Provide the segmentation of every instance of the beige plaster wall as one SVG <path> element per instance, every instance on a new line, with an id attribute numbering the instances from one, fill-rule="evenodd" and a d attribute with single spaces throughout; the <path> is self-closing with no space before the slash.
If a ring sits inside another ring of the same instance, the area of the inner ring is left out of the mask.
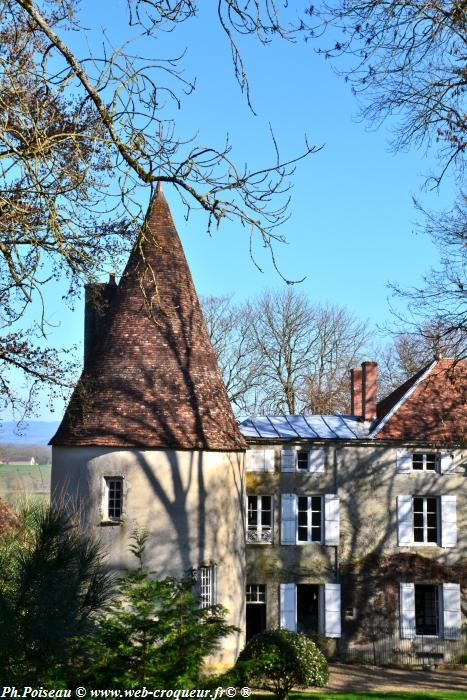
<path id="1" fill-rule="evenodd" d="M 398 552 L 416 552 L 449 565 L 467 557 L 467 475 L 466 471 L 467 451 L 457 450 L 453 451 L 457 473 L 445 474 L 425 472 L 397 473 L 396 464 L 397 448 L 385 445 L 363 445 L 331 443 L 327 445 L 325 472 L 313 475 L 298 472 L 280 473 L 280 446 L 275 447 L 275 473 L 246 472 L 246 490 L 248 495 L 274 495 L 274 541 L 273 545 L 247 544 L 247 582 L 267 584 L 267 624 L 275 628 L 279 623 L 279 583 L 289 581 L 318 584 L 337 581 L 338 567 L 344 563 L 357 562 L 372 550 L 379 549 L 386 554 Z M 457 498 L 457 525 L 458 545 L 454 549 L 436 546 L 397 547 L 397 495 L 438 495 L 455 494 Z M 340 548 L 314 544 L 280 545 L 280 493 L 294 493 L 306 495 L 317 495 L 336 492 L 340 498 Z"/>
<path id="2" fill-rule="evenodd" d="M 108 549 L 110 566 L 117 570 L 134 565 L 136 561 L 128 549 L 131 532 L 135 527 L 148 529 L 150 535 L 146 551 L 146 565 L 160 577 L 170 576 L 181 577 L 187 569 L 214 562 L 217 566 L 218 602 L 229 610 L 228 622 L 244 630 L 245 553 L 243 453 L 107 449 L 101 448 L 66 448 L 54 447 L 52 463 L 52 498 L 71 498 L 82 513 L 83 522 L 98 533 Z M 122 524 L 107 524 L 103 516 L 103 500 L 104 480 L 105 476 L 122 476 L 124 480 L 124 515 Z M 225 640 L 222 651 L 215 661 L 221 664 L 231 664 L 244 643 L 243 631 Z"/>

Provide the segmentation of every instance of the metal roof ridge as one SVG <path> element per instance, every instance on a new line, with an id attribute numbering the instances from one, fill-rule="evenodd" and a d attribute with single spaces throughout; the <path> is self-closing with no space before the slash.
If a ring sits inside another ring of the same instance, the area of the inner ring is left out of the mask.
<path id="1" fill-rule="evenodd" d="M 370 439 L 374 439 L 377 434 L 386 424 L 396 412 L 407 400 L 414 392 L 417 387 L 421 384 L 434 368 L 438 360 L 434 360 L 427 369 L 388 412 L 375 427 L 368 436 Z"/>

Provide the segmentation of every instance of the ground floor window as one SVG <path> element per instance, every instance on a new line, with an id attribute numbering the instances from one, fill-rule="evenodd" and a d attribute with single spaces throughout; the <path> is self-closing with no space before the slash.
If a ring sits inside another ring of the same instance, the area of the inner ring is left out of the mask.
<path id="1" fill-rule="evenodd" d="M 415 585 L 415 619 L 416 635 L 439 635 L 439 590 L 437 585 Z"/>
<path id="2" fill-rule="evenodd" d="M 206 608 L 216 604 L 216 567 L 213 565 L 209 566 L 203 566 L 198 569 L 198 581 L 200 604 L 202 608 Z"/>
<path id="3" fill-rule="evenodd" d="M 266 585 L 262 584 L 247 584 L 246 591 L 246 637 L 247 641 L 252 637 L 266 629 Z"/>
<path id="4" fill-rule="evenodd" d="M 307 584 L 299 584 L 296 586 L 297 624 L 297 632 L 303 633 L 309 635 L 317 634 L 319 630 L 319 585 Z"/>

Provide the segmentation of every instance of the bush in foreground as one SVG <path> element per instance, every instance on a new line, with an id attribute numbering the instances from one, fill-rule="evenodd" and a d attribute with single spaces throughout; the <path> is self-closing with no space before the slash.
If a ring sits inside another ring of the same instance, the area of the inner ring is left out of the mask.
<path id="1" fill-rule="evenodd" d="M 304 635 L 284 629 L 266 631 L 252 638 L 240 655 L 237 664 L 237 668 L 243 683 L 273 692 L 281 700 L 285 700 L 293 687 L 325 686 L 329 677 L 327 661 L 314 642 Z"/>

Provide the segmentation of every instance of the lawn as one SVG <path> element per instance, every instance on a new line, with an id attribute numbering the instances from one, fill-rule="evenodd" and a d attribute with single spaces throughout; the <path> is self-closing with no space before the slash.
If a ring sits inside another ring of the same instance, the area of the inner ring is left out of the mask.
<path id="1" fill-rule="evenodd" d="M 347 692 L 337 692 L 327 693 L 320 689 L 319 691 L 303 692 L 292 692 L 288 695 L 291 700 L 376 700 L 466 700 L 467 696 L 467 691 L 451 691 L 447 690 L 431 691 L 422 690 L 418 691 L 377 691 Z M 274 700 L 274 696 L 271 694 L 258 693 L 254 692 L 251 700 Z"/>
<path id="2" fill-rule="evenodd" d="M 431 691 L 422 690 L 418 691 L 396 691 L 386 692 L 382 691 L 344 692 L 340 692 L 326 693 L 321 690 L 309 692 L 292 692 L 289 696 L 290 700 L 356 700 L 360 699 L 377 700 L 466 700 L 467 696 L 467 688 L 466 691 L 451 691 L 447 690 Z M 254 695 L 255 699 L 260 698 L 271 700 L 271 695 L 267 696 L 263 694 Z"/>
<path id="3" fill-rule="evenodd" d="M 49 499 L 50 485 L 51 465 L 32 465 L 26 464 L 0 464 L 0 497 L 4 498 L 7 502 L 13 503 L 25 497 L 37 497 L 44 501 Z"/>

